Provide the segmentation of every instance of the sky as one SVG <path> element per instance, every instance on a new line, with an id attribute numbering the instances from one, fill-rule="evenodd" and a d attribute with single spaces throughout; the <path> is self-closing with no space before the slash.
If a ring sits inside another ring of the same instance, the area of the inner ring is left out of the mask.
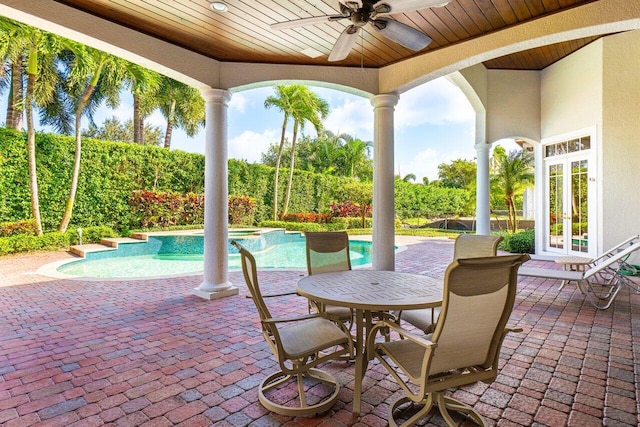
<path id="1" fill-rule="evenodd" d="M 445 78 L 439 78 L 402 94 L 395 109 L 394 119 L 395 135 L 394 172 L 398 175 L 414 174 L 418 183 L 425 177 L 432 181 L 438 178 L 438 165 L 458 159 L 475 160 L 475 112 L 459 88 Z M 262 153 L 266 151 L 271 143 L 279 142 L 283 116 L 277 109 L 265 109 L 264 100 L 275 93 L 271 86 L 234 93 L 229 104 L 228 115 L 228 157 L 255 163 L 260 163 Z M 373 141 L 373 109 L 368 99 L 333 89 L 310 86 L 313 91 L 330 104 L 330 113 L 324 122 L 325 128 L 336 134 L 345 133 L 366 141 Z M 205 143 L 203 130 L 192 139 L 179 129 L 175 129 L 172 138 L 172 149 L 204 154 Z M 115 109 L 102 108 L 94 116 L 95 123 L 100 126 L 104 120 L 113 116 L 124 122 L 132 117 L 132 101 L 130 95 L 123 93 L 121 105 Z M 161 114 L 156 112 L 145 121 L 164 130 L 166 123 Z M 306 135 L 315 136 L 315 130 L 308 124 L 303 131 Z M 514 142 L 503 142 L 508 151 L 517 147 Z M 288 130 L 291 138 L 291 124 Z"/>

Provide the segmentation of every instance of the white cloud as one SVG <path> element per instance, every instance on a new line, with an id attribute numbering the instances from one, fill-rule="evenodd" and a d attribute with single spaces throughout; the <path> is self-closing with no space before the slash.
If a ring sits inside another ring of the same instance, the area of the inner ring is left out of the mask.
<path id="1" fill-rule="evenodd" d="M 229 110 L 234 110 L 241 114 L 245 112 L 248 104 L 250 103 L 250 99 L 245 94 L 241 93 L 233 94 L 229 103 Z"/>
<path id="2" fill-rule="evenodd" d="M 401 95 L 396 110 L 394 123 L 397 128 L 414 127 L 425 125 L 439 125 L 447 123 L 466 123 L 475 121 L 475 114 L 471 105 L 460 89 L 445 79 L 438 79 L 424 84 Z"/>
<path id="3" fill-rule="evenodd" d="M 261 134 L 251 131 L 246 131 L 228 141 L 228 157 L 242 160 L 246 160 L 251 163 L 260 162 L 262 153 L 267 151 L 270 144 L 279 140 L 280 131 L 276 129 L 266 129 Z"/>
<path id="4" fill-rule="evenodd" d="M 329 115 L 324 124 L 327 129 L 335 133 L 345 133 L 363 140 L 373 140 L 373 111 L 368 99 L 355 97 L 352 99 L 344 99 L 342 104 L 333 107 Z"/>

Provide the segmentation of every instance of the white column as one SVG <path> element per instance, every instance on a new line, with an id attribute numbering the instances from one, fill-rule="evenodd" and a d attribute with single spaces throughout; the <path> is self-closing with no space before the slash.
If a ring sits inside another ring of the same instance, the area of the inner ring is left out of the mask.
<path id="1" fill-rule="evenodd" d="M 491 230 L 490 223 L 490 190 L 489 167 L 489 157 L 490 145 L 483 142 L 475 144 L 477 161 L 476 192 L 476 234 L 483 235 L 489 235 Z"/>
<path id="2" fill-rule="evenodd" d="M 373 210 L 373 269 L 394 271 L 395 267 L 395 227 L 394 220 L 395 216 L 394 199 L 394 108 L 400 98 L 394 94 L 382 94 L 371 97 L 371 103 L 374 108 L 374 125 Z"/>
<path id="3" fill-rule="evenodd" d="M 231 97 L 231 93 L 225 90 L 209 88 L 201 91 L 206 103 L 205 148 L 204 253 L 204 279 L 202 284 L 193 290 L 194 294 L 208 300 L 216 299 L 232 295 L 237 295 L 240 291 L 227 280 L 228 272 L 228 163 L 227 154 L 227 113 L 228 103 Z"/>

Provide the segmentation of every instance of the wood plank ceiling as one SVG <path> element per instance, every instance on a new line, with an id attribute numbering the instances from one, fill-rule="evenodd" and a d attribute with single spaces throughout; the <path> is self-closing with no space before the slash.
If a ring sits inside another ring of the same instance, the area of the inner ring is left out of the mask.
<path id="1" fill-rule="evenodd" d="M 342 31 L 350 22 L 346 19 L 284 30 L 271 30 L 269 24 L 315 16 L 334 15 L 339 13 L 338 0 L 226 0 L 228 12 L 215 12 L 210 9 L 210 0 L 55 0 L 70 6 L 221 61 L 291 64 L 326 65 L 329 52 Z M 417 54 L 387 39 L 369 25 L 364 26 L 356 46 L 345 60 L 331 64 L 346 66 L 382 67 L 425 52 L 435 50 L 505 28 L 516 25 L 573 7 L 579 7 L 595 0 L 454 0 L 445 7 L 425 9 L 413 12 L 391 15 L 394 19 L 421 31 L 433 39 L 432 43 Z M 514 54 L 485 62 L 487 68 L 540 70 L 596 39 L 594 37 L 551 45 Z M 320 56 L 313 58 L 304 54 L 305 50 L 318 51 Z"/>

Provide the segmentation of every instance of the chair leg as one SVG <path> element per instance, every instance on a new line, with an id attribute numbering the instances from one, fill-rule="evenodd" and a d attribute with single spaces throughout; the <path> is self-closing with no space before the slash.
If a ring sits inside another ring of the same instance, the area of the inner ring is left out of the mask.
<path id="1" fill-rule="evenodd" d="M 448 426 L 456 426 L 459 424 L 454 421 L 448 411 L 449 409 L 466 414 L 470 417 L 480 426 L 485 427 L 485 420 L 470 406 L 450 397 L 445 396 L 443 391 L 434 393 L 435 403 L 438 407 L 441 414 L 447 423 Z"/>
<path id="2" fill-rule="evenodd" d="M 279 371 L 269 376 L 263 380 L 258 389 L 258 397 L 261 404 L 267 409 L 275 413 L 287 416 L 314 416 L 324 413 L 334 405 L 337 400 L 340 389 L 340 385 L 334 376 L 321 370 L 312 368 L 305 372 L 295 375 L 290 375 Z M 299 406 L 289 406 L 275 402 L 267 396 L 267 392 L 295 378 L 297 385 Z M 333 387 L 333 393 L 329 396 L 324 398 L 315 404 L 309 405 L 307 401 L 304 386 L 304 378 L 329 385 Z"/>
<path id="3" fill-rule="evenodd" d="M 394 402 L 389 408 L 388 415 L 388 420 L 391 427 L 404 427 L 413 426 L 418 421 L 427 415 L 431 410 L 433 406 L 433 400 L 431 394 L 429 394 L 426 399 L 419 403 L 416 403 L 406 396 L 402 397 Z M 399 406 L 404 404 L 409 403 L 412 405 L 422 405 L 422 408 L 408 419 L 399 425 L 395 422 L 394 414 Z"/>

